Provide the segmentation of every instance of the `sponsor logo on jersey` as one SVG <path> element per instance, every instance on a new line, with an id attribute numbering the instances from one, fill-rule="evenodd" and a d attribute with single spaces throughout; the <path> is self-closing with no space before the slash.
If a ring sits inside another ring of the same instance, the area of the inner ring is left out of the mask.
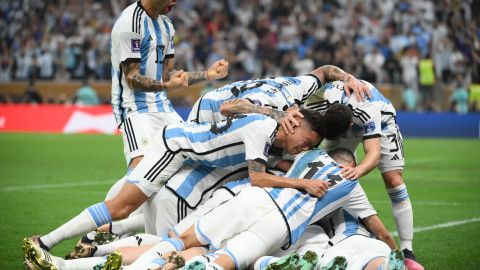
<path id="1" fill-rule="evenodd" d="M 134 52 L 140 52 L 140 39 L 131 39 L 131 51 Z"/>
<path id="2" fill-rule="evenodd" d="M 363 130 L 364 128 L 364 134 L 367 134 L 373 132 L 375 129 L 375 124 L 374 122 L 370 122 L 370 123 L 365 124 Z"/>

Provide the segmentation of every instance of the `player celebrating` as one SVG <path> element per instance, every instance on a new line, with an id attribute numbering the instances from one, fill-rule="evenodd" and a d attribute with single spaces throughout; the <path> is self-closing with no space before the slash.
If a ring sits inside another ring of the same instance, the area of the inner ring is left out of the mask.
<path id="1" fill-rule="evenodd" d="M 137 208 L 156 191 L 185 163 L 198 162 L 204 165 L 234 170 L 248 164 L 249 174 L 253 184 L 259 186 L 288 187 L 301 188 L 314 195 L 322 195 L 328 186 L 322 182 L 313 182 L 270 175 L 265 172 L 265 164 L 269 151 L 272 146 L 283 148 L 290 154 L 297 154 L 318 145 L 323 138 L 334 138 L 346 130 L 350 124 L 351 118 L 351 112 L 342 106 L 337 106 L 326 113 L 324 117 L 309 110 L 300 110 L 304 115 L 304 119 L 299 119 L 299 124 L 294 134 L 287 134 L 281 127 L 277 127 L 277 122 L 271 118 L 259 114 L 240 115 L 236 118 L 214 123 L 202 124 L 185 123 L 166 126 L 157 134 L 144 159 L 132 172 L 119 194 L 113 199 L 90 206 L 77 216 L 51 233 L 60 235 L 66 239 L 85 233 L 111 221 L 124 218 Z M 325 136 L 324 129 L 331 129 L 328 125 L 328 115 L 340 115 L 344 115 L 344 119 L 340 121 L 343 125 L 343 129 L 336 129 Z M 287 113 L 274 110 L 277 119 L 282 117 Z"/>
<path id="2" fill-rule="evenodd" d="M 345 84 L 341 81 L 337 81 L 326 84 L 312 97 L 312 101 L 307 102 L 306 107 L 322 112 L 326 110 L 335 103 L 344 104 L 352 109 L 354 117 L 353 124 L 345 136 L 333 141 L 325 140 L 325 149 L 329 150 L 341 146 L 354 151 L 359 143 L 363 142 L 365 156 L 358 166 L 354 167 L 347 165 L 343 166 L 342 173 L 345 178 L 356 179 L 365 175 L 378 165 L 380 171 L 392 203 L 392 210 L 399 234 L 400 242 L 400 247 L 405 255 L 407 268 L 414 270 L 424 268 L 417 262 L 412 250 L 413 230 L 413 214 L 412 207 L 403 177 L 404 160 L 402 138 L 399 128 L 396 122 L 396 112 L 390 101 L 383 96 L 377 88 L 365 81 L 360 82 L 369 87 L 372 97 L 362 102 L 346 96 L 343 90 Z"/>
<path id="3" fill-rule="evenodd" d="M 269 106 L 284 111 L 293 106 L 297 107 L 305 103 L 308 98 L 325 83 L 337 80 L 345 81 L 345 91 L 348 96 L 352 90 L 360 101 L 366 93 L 368 95 L 368 89 L 365 85 L 358 83 L 354 76 L 345 72 L 336 66 L 326 65 L 318 68 L 305 76 L 291 77 L 280 77 L 264 79 L 259 79 L 235 82 L 206 93 L 196 101 L 189 115 L 188 120 L 199 123 L 204 122 L 212 122 L 226 118 L 220 113 L 220 106 L 226 101 L 240 98 L 247 99 L 254 104 L 264 106 Z"/>

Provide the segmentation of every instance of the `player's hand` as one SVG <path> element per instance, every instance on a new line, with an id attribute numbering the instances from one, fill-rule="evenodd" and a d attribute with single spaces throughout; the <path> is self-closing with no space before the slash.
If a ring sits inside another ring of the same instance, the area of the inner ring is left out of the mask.
<path id="1" fill-rule="evenodd" d="M 367 86 L 364 84 L 358 81 L 353 75 L 349 74 L 348 74 L 345 80 L 344 85 L 344 90 L 348 98 L 351 94 L 353 92 L 358 102 L 364 101 L 366 99 L 365 95 L 371 98 L 371 93 Z"/>
<path id="2" fill-rule="evenodd" d="M 170 80 L 165 83 L 167 89 L 174 89 L 182 87 L 187 87 L 188 85 L 188 74 L 182 70 L 180 70 L 170 75 Z"/>
<path id="3" fill-rule="evenodd" d="M 318 180 L 314 181 L 308 180 L 304 180 L 305 182 L 304 188 L 302 188 L 310 194 L 317 197 L 323 197 L 327 191 L 330 186 L 330 183 L 326 181 L 320 181 Z"/>
<path id="4" fill-rule="evenodd" d="M 229 65 L 228 61 L 222 59 L 213 63 L 211 67 L 207 69 L 206 74 L 206 78 L 209 80 L 215 80 L 225 78 L 228 74 L 228 69 Z"/>
<path id="5" fill-rule="evenodd" d="M 294 134 L 294 128 L 299 125 L 299 121 L 295 118 L 297 117 L 302 118 L 304 117 L 302 113 L 297 109 L 293 109 L 291 110 L 287 110 L 287 115 L 279 120 L 279 123 L 287 134 L 290 133 Z"/>
<path id="6" fill-rule="evenodd" d="M 356 167 L 350 166 L 352 165 L 343 164 L 339 164 L 339 168 L 340 166 L 342 168 L 340 172 L 341 175 L 345 178 L 349 180 L 356 180 L 360 178 L 363 172 L 361 170 L 358 166 Z"/>

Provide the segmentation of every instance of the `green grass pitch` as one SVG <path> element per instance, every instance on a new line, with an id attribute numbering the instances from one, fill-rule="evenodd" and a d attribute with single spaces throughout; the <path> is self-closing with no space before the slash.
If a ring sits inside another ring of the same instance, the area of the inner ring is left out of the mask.
<path id="1" fill-rule="evenodd" d="M 93 135 L 6 134 L 0 134 L 0 230 L 1 234 L 0 257 L 0 269 L 22 269 L 22 238 L 29 235 L 46 233 L 81 211 L 86 207 L 103 199 L 110 185 L 124 174 L 125 166 L 121 136 Z M 455 139 L 419 139 L 407 138 L 405 141 L 406 169 L 404 174 L 414 209 L 415 227 L 423 231 L 415 233 L 414 248 L 419 261 L 428 269 L 480 269 L 480 140 Z M 390 232 L 396 230 L 390 212 L 390 203 L 377 169 L 360 181 Z M 53 250 L 54 255 L 64 256 L 77 240 L 70 240 L 61 244 Z"/>

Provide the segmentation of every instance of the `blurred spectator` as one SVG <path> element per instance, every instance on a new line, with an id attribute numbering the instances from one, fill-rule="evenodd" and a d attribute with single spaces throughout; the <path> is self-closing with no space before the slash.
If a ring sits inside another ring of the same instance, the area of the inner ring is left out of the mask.
<path id="1" fill-rule="evenodd" d="M 470 87 L 470 93 L 469 97 L 470 109 L 471 112 L 480 112 L 480 84 L 476 83 L 472 83 Z"/>
<path id="2" fill-rule="evenodd" d="M 91 87 L 89 78 L 83 80 L 83 84 L 77 91 L 74 98 L 75 102 L 73 102 L 77 105 L 81 105 L 88 106 L 97 105 L 100 103 L 99 99 L 95 90 Z"/>
<path id="3" fill-rule="evenodd" d="M 43 103 L 43 99 L 35 85 L 35 83 L 34 79 L 31 79 L 22 97 L 22 103 L 26 103 L 39 104 Z"/>
<path id="4" fill-rule="evenodd" d="M 424 109 L 428 111 L 434 111 L 434 106 L 435 98 L 434 93 L 435 79 L 434 64 L 432 60 L 428 54 L 426 57 L 421 59 L 418 64 L 419 76 L 419 86 L 422 104 Z"/>
<path id="5" fill-rule="evenodd" d="M 403 101 L 401 109 L 404 111 L 414 112 L 417 111 L 418 99 L 418 95 L 415 89 L 414 88 L 407 85 L 405 85 L 405 87 L 403 91 L 402 100 Z"/>
<path id="6" fill-rule="evenodd" d="M 455 112 L 460 114 L 464 114 L 468 113 L 468 92 L 466 88 L 464 86 L 464 80 L 462 75 L 461 74 L 457 74 L 456 79 L 456 86 L 449 99 L 450 105 L 450 111 Z"/>

